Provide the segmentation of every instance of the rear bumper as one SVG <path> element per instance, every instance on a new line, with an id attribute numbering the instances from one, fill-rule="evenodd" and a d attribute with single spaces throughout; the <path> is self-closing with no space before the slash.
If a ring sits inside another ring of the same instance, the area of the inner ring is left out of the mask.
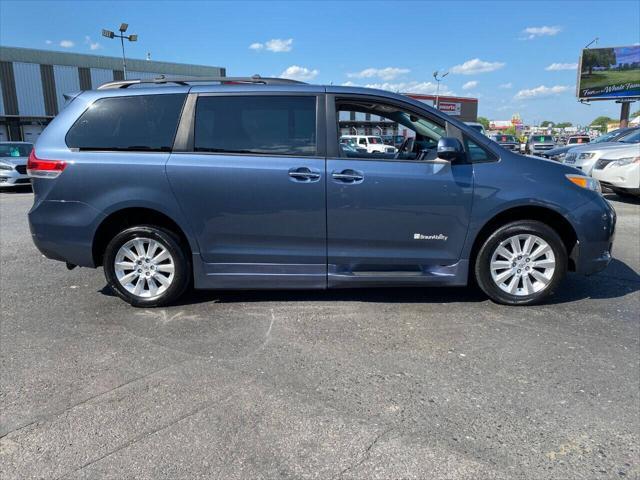
<path id="1" fill-rule="evenodd" d="M 74 201 L 44 201 L 36 202 L 28 215 L 29 225 L 33 242 L 40 252 L 48 258 L 86 267 L 95 267 L 92 250 L 93 234 L 104 217 L 102 213 L 85 203 Z"/>

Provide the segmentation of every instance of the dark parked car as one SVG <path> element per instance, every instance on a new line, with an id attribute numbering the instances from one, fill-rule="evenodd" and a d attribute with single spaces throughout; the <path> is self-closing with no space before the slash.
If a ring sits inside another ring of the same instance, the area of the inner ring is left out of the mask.
<path id="1" fill-rule="evenodd" d="M 520 143 L 517 138 L 513 135 L 501 134 L 494 134 L 490 136 L 491 139 L 503 147 L 507 149 L 515 152 L 519 152 L 520 147 Z"/>
<path id="2" fill-rule="evenodd" d="M 108 83 L 96 91 L 81 92 L 53 120 L 39 138 L 28 164 L 35 195 L 28 219 L 34 243 L 46 257 L 67 262 L 68 266 L 103 267 L 108 284 L 120 297 L 135 306 L 158 306 L 177 299 L 191 283 L 198 289 L 319 289 L 348 287 L 465 286 L 472 277 L 492 300 L 513 306 L 538 302 L 557 288 L 567 270 L 589 275 L 604 269 L 610 260 L 616 213 L 601 195 L 598 182 L 564 165 L 511 153 L 460 121 L 406 96 L 364 88 L 314 85 L 257 77 L 248 78 L 127 80 Z M 361 154 L 339 149 L 338 120 L 344 110 L 384 117 L 413 132 L 394 153 Z"/>

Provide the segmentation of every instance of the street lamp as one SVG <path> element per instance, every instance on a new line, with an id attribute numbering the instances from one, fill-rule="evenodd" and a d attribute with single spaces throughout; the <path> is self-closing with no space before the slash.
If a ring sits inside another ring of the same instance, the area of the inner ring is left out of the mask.
<path id="1" fill-rule="evenodd" d="M 436 100 L 436 104 L 435 106 L 436 110 L 439 110 L 439 88 L 441 80 L 448 75 L 449 71 L 445 73 L 440 76 L 438 71 L 433 71 L 433 76 L 437 84 Z"/>
<path id="2" fill-rule="evenodd" d="M 121 23 L 119 30 L 120 34 L 116 34 L 115 32 L 105 29 L 102 29 L 102 36 L 113 39 L 114 38 L 120 38 L 121 40 L 122 51 L 123 65 L 123 74 L 125 81 L 127 77 L 126 70 L 126 62 L 124 44 L 124 38 L 131 42 L 135 42 L 139 39 L 137 34 L 126 35 L 124 34 L 128 28 L 128 23 Z"/>

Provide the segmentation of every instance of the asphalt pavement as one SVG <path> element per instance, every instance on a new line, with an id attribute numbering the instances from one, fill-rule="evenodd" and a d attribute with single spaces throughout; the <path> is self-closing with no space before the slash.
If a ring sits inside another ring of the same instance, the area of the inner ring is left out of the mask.
<path id="1" fill-rule="evenodd" d="M 619 216 L 612 263 L 604 272 L 587 278 L 570 274 L 547 305 L 515 308 L 495 305 L 474 288 L 380 289 L 334 291 L 192 292 L 176 307 L 135 310 L 110 293 L 101 270 L 81 269 L 67 271 L 64 264 L 44 259 L 31 243 L 26 216 L 33 197 L 25 190 L 0 194 L 0 473 L 2 480 L 33 478 L 98 479 L 292 478 L 349 479 L 601 479 L 640 478 L 640 203 L 609 196 Z"/>

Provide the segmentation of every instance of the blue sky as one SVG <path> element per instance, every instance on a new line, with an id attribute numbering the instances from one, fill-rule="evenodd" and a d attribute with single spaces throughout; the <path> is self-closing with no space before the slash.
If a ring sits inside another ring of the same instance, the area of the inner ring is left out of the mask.
<path id="1" fill-rule="evenodd" d="M 598 36 L 600 47 L 629 45 L 640 42 L 640 1 L 590 1 L 520 2 L 513 1 L 349 2 L 176 2 L 22 1 L 0 0 L 0 45 L 120 56 L 119 42 L 100 37 L 101 28 L 115 29 L 122 21 L 130 24 L 130 32 L 139 34 L 139 42 L 126 44 L 128 57 L 144 58 L 148 51 L 154 60 L 224 66 L 229 75 L 285 75 L 316 83 L 371 85 L 395 90 L 431 93 L 435 90 L 432 74 L 434 70 L 450 72 L 441 85 L 441 93 L 479 97 L 479 114 L 494 119 L 509 119 L 513 113 L 519 113 L 527 123 L 551 120 L 585 124 L 600 115 L 619 116 L 619 106 L 611 102 L 595 102 L 589 106 L 578 103 L 575 97 L 576 65 L 581 48 Z"/>

